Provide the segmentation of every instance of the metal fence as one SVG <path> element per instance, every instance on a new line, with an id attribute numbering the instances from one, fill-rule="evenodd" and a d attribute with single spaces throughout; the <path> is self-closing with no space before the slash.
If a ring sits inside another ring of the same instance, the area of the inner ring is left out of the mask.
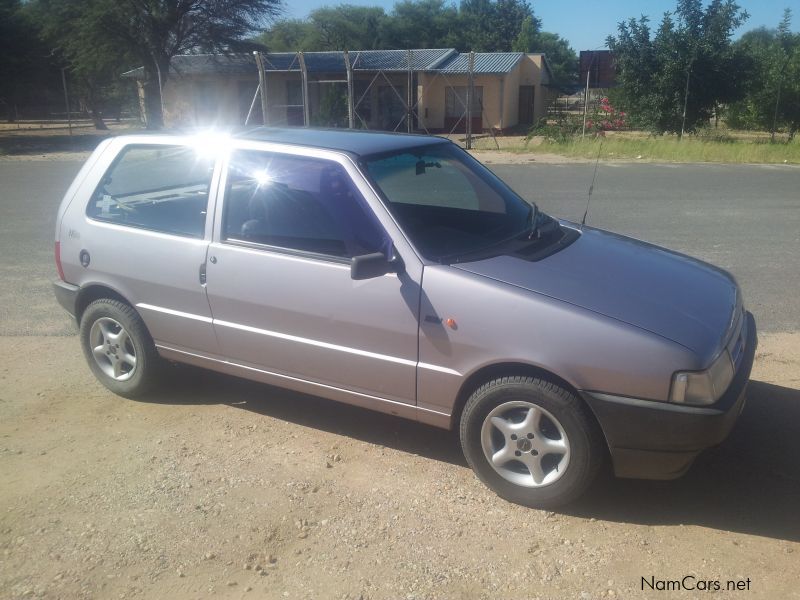
<path id="1" fill-rule="evenodd" d="M 356 129 L 431 133 L 421 112 L 420 107 L 435 82 L 442 81 L 453 106 L 451 119 L 444 132 L 450 135 L 463 130 L 465 147 L 471 148 L 474 136 L 483 132 L 482 124 L 484 113 L 482 99 L 476 96 L 474 63 L 474 52 L 468 55 L 465 86 L 456 85 L 452 79 L 452 74 L 415 68 L 414 50 L 405 50 L 405 68 L 359 68 L 360 53 L 342 52 L 338 73 L 345 74 L 337 79 L 335 72 L 312 72 L 308 67 L 305 52 L 295 52 L 289 61 L 279 65 L 271 61 L 269 55 L 253 52 L 259 76 L 244 125 L 260 122 L 269 125 L 346 127 Z M 292 84 L 286 103 L 275 103 L 269 94 L 270 82 L 279 73 Z M 426 74 L 426 84 L 419 93 L 419 75 Z M 312 98 L 317 101 L 312 112 Z"/>

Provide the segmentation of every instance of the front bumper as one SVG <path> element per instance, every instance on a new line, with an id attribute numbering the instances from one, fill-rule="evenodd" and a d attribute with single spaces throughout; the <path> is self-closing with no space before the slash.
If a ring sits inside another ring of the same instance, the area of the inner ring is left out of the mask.
<path id="1" fill-rule="evenodd" d="M 701 450 L 720 444 L 727 436 L 744 408 L 747 383 L 749 379 L 757 345 L 757 336 L 754 317 L 748 312 L 746 316 L 747 337 L 744 356 L 727 392 L 713 405 L 703 407 L 681 405 L 585 392 L 581 394 L 594 413 L 605 435 L 611 453 L 615 474 L 619 477 L 650 479 L 672 479 L 683 475 Z"/>

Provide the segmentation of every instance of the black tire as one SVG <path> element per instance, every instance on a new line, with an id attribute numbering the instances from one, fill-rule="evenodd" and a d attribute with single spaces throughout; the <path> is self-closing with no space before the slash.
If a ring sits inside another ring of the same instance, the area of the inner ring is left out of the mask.
<path id="1" fill-rule="evenodd" d="M 535 508 L 548 509 L 564 505 L 578 498 L 593 481 L 605 459 L 606 453 L 599 427 L 582 402 L 574 394 L 551 382 L 534 377 L 515 376 L 495 379 L 478 388 L 467 401 L 461 418 L 460 433 L 462 448 L 468 462 L 480 480 L 501 497 L 511 502 Z M 507 446 L 513 454 L 543 465 L 541 483 L 536 485 L 532 470 L 512 457 L 496 468 L 487 457 L 487 453 L 498 449 L 505 451 Z M 524 430 L 531 431 L 529 435 L 505 433 L 491 423 L 505 423 L 517 428 L 516 414 L 527 415 L 530 407 L 537 407 L 533 414 L 543 414 L 538 426 Z M 529 447 L 538 435 L 532 433 L 538 429 L 539 439 L 536 444 L 562 444 L 566 449 L 563 454 Z M 494 415 L 508 415 L 508 420 L 487 422 L 487 430 L 483 425 L 494 411 Z M 527 454 L 527 450 L 539 457 L 531 459 Z M 527 443 L 522 437 L 531 438 Z"/>
<path id="2" fill-rule="evenodd" d="M 89 304 L 83 313 L 80 321 L 79 336 L 82 349 L 90 368 L 99 381 L 108 389 L 118 395 L 128 398 L 140 397 L 153 389 L 161 374 L 162 361 L 158 354 L 152 339 L 144 323 L 138 313 L 129 305 L 117 300 L 104 298 L 96 300 Z M 121 345 L 108 342 L 103 330 L 119 335 L 118 325 L 127 333 L 127 338 Z M 124 354 L 135 359 L 133 366 L 117 358 Z M 103 351 L 98 359 L 93 348 L 97 348 L 102 338 Z M 113 375 L 115 363 L 120 363 L 118 378 Z"/>

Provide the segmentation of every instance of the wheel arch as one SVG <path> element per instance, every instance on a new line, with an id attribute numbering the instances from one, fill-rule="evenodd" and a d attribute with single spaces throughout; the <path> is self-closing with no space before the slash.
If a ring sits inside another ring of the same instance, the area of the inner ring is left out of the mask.
<path id="1" fill-rule="evenodd" d="M 129 306 L 135 310 L 134 305 L 128 299 L 115 289 L 103 284 L 92 284 L 81 287 L 76 299 L 75 308 L 75 319 L 79 325 L 84 312 L 89 305 L 96 300 L 106 298 L 117 300 Z"/>
<path id="2" fill-rule="evenodd" d="M 502 362 L 484 366 L 469 375 L 464 382 L 458 392 L 450 419 L 450 428 L 457 431 L 466 404 L 471 395 L 484 384 L 499 377 L 516 376 L 523 376 L 536 377 L 551 382 L 571 392 L 585 408 L 600 432 L 607 448 L 608 442 L 601 426 L 594 412 L 574 385 L 551 371 L 532 364 L 517 362 Z"/>

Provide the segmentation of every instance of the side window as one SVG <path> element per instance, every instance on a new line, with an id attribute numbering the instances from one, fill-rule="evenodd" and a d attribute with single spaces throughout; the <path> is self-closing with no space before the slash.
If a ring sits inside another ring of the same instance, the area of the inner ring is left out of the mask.
<path id="1" fill-rule="evenodd" d="M 223 239 L 257 243 L 282 248 L 344 258 L 388 250 L 389 242 L 370 209 L 344 169 L 338 163 L 313 158 L 254 151 L 236 151 L 231 156 L 224 202 Z"/>
<path id="2" fill-rule="evenodd" d="M 142 145 L 126 147 L 106 173 L 87 207 L 87 216 L 94 219 L 178 235 L 202 238 L 204 234 L 209 188 L 215 159 L 199 155 L 194 149 L 184 146 Z"/>

